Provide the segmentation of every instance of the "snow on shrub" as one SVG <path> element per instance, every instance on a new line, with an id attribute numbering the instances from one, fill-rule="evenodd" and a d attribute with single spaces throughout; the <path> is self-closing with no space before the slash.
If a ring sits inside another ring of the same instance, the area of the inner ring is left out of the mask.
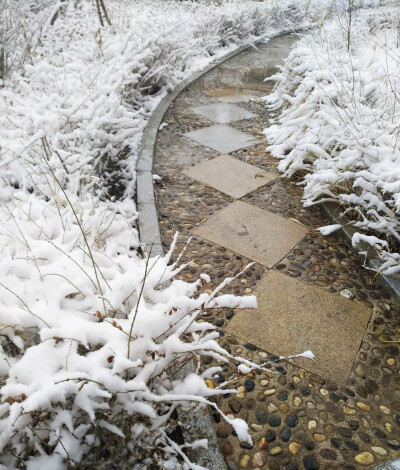
<path id="1" fill-rule="evenodd" d="M 126 217 L 130 202 L 115 204 L 80 203 L 76 198 L 65 201 L 65 194 L 59 187 L 51 201 L 46 202 L 22 191 L 15 191 L 14 202 L 1 210 L 2 223 L 0 273 L 1 299 L 0 320 L 2 328 L 0 371 L 5 380 L 1 388 L 0 429 L 1 462 L 8 468 L 16 468 L 20 459 L 31 469 L 37 460 L 43 468 L 65 468 L 91 458 L 99 465 L 102 460 L 98 455 L 99 449 L 113 451 L 109 441 L 118 436 L 125 447 L 118 449 L 118 458 L 128 464 L 164 461 L 177 452 L 168 436 L 174 423 L 172 415 L 177 406 L 186 408 L 195 403 L 214 405 L 207 398 L 223 391 L 209 389 L 200 375 L 192 374 L 181 380 L 174 380 L 172 373 L 196 354 L 210 354 L 225 362 L 229 356 L 215 341 L 218 336 L 211 324 L 197 321 L 198 315 L 205 310 L 218 307 L 255 307 L 254 296 L 239 298 L 228 295 L 207 294 L 201 290 L 209 280 L 205 274 L 196 282 L 171 281 L 181 268 L 169 262 L 174 245 L 166 257 L 140 259 L 130 250 L 138 243 Z M 224 418 L 241 431 L 240 439 L 248 439 L 245 423 Z"/>
<path id="2" fill-rule="evenodd" d="M 282 69 L 274 78 L 278 81 L 273 93 L 265 99 L 271 110 L 281 110 L 279 119 L 264 131 L 269 144 L 267 150 L 280 160 L 279 169 L 287 178 L 297 174 L 304 186 L 303 203 L 307 206 L 333 200 L 340 204 L 344 212 L 362 233 L 373 235 L 373 238 L 363 237 L 363 241 L 373 240 L 385 263 L 385 272 L 392 273 L 400 270 L 399 260 L 400 222 L 400 143 L 399 136 L 400 114 L 399 98 L 400 82 L 400 52 L 398 38 L 399 13 L 397 8 L 383 7 L 378 9 L 353 12 L 350 36 L 344 27 L 348 13 L 344 12 L 326 22 L 320 30 L 307 35 L 296 43 Z"/>

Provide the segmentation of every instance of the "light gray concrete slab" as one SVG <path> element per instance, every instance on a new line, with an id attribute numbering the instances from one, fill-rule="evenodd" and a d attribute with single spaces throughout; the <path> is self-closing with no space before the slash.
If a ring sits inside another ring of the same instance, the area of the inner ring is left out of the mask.
<path id="1" fill-rule="evenodd" d="M 274 172 L 268 173 L 259 168 L 241 161 L 228 155 L 222 155 L 214 159 L 208 160 L 182 171 L 188 176 L 229 195 L 237 199 L 275 179 L 280 175 Z"/>
<path id="2" fill-rule="evenodd" d="M 191 111 L 208 119 L 216 123 L 224 124 L 235 121 L 257 117 L 257 115 L 230 103 L 218 102 L 205 105 L 195 106 L 197 107 L 190 108 Z"/>
<path id="3" fill-rule="evenodd" d="M 271 267 L 281 260 L 308 232 L 305 227 L 282 217 L 241 201 L 236 201 L 225 208 L 217 212 L 205 223 L 194 230 L 194 234 L 218 244 L 268 267 Z"/>
<path id="4" fill-rule="evenodd" d="M 225 88 L 209 89 L 205 91 L 208 96 L 222 102 L 235 103 L 245 102 L 258 97 L 253 95 L 249 94 L 238 88 L 234 87 L 235 88 Z"/>
<path id="5" fill-rule="evenodd" d="M 184 135 L 189 138 L 222 154 L 226 154 L 240 149 L 250 147 L 262 141 L 249 134 L 237 130 L 225 125 L 216 125 L 185 133 Z"/>
<path id="6" fill-rule="evenodd" d="M 296 280 L 275 271 L 270 271 L 262 279 L 254 291 L 258 302 L 258 310 L 238 310 L 236 314 L 227 327 L 228 331 L 236 336 L 252 343 L 278 356 L 286 356 L 301 353 L 310 349 L 315 355 L 314 361 L 303 358 L 292 360 L 298 365 L 326 379 L 345 386 L 370 319 L 370 310 L 361 304 L 330 293 L 302 281 Z"/>
<path id="7" fill-rule="evenodd" d="M 391 461 L 385 463 L 376 467 L 374 467 L 374 470 L 399 470 L 400 468 L 400 457 L 397 458 Z"/>

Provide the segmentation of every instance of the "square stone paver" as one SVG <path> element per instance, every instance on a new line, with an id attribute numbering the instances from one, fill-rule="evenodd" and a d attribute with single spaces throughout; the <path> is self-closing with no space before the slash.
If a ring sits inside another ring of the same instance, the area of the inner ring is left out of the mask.
<path id="1" fill-rule="evenodd" d="M 190 108 L 193 112 L 202 116 L 214 122 L 218 123 L 223 124 L 244 119 L 248 119 L 252 118 L 257 117 L 257 115 L 235 105 L 230 103 L 218 102 L 213 104 L 202 105 Z"/>
<path id="2" fill-rule="evenodd" d="M 241 161 L 228 155 L 221 155 L 220 157 L 205 161 L 195 166 L 189 168 L 183 171 L 188 176 L 229 195 L 237 199 L 277 178 L 279 174 L 266 172 L 259 168 Z"/>
<path id="3" fill-rule="evenodd" d="M 207 221 L 193 231 L 196 235 L 215 243 L 266 266 L 271 267 L 281 260 L 309 231 L 305 227 L 282 217 L 241 201 L 236 201 L 225 208 L 217 212 Z"/>
<path id="4" fill-rule="evenodd" d="M 275 271 L 270 271 L 261 279 L 254 292 L 257 296 L 258 310 L 238 310 L 226 329 L 230 333 L 267 351 L 279 356 L 286 356 L 301 353 L 310 349 L 315 355 L 314 361 L 301 358 L 292 360 L 298 365 L 326 379 L 345 386 L 358 351 L 370 317 L 370 310 L 359 303 L 345 299 L 339 294 L 333 294 Z"/>
<path id="5" fill-rule="evenodd" d="M 261 141 L 249 134 L 237 130 L 225 125 L 216 125 L 185 133 L 184 135 L 189 138 L 222 154 L 229 153 L 244 148 L 252 146 L 260 142 Z"/>
<path id="6" fill-rule="evenodd" d="M 256 96 L 246 93 L 238 88 L 221 88 L 217 89 L 210 89 L 206 90 L 206 94 L 211 98 L 215 98 L 222 102 L 228 102 L 232 103 L 241 102 L 246 102 L 252 99 L 256 98 Z"/>

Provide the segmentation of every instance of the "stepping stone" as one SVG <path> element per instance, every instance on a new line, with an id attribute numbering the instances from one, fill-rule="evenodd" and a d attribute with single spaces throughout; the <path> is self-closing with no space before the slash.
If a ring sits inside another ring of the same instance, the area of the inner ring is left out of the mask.
<path id="1" fill-rule="evenodd" d="M 348 300 L 337 294 L 333 294 L 299 280 L 294 279 L 275 271 L 270 271 L 261 280 L 253 293 L 257 296 L 258 310 L 238 310 L 227 327 L 228 332 L 247 341 L 250 339 L 257 346 L 277 356 L 286 356 L 301 353 L 310 349 L 316 357 L 313 361 L 302 358 L 293 359 L 294 363 L 324 378 L 345 386 L 370 319 L 370 310 L 357 302 Z"/>
<path id="2" fill-rule="evenodd" d="M 277 178 L 277 174 L 273 172 L 269 173 L 252 165 L 243 162 L 237 159 L 227 155 L 218 156 L 220 157 L 205 161 L 182 172 L 194 179 L 225 193 L 237 199 Z"/>
<path id="3" fill-rule="evenodd" d="M 241 201 L 236 201 L 225 208 L 217 212 L 207 221 L 202 225 L 194 229 L 194 234 L 215 243 L 266 266 L 271 267 L 281 260 L 309 231 L 305 227 L 282 217 Z"/>
<path id="4" fill-rule="evenodd" d="M 257 117 L 257 115 L 235 105 L 230 103 L 219 102 L 205 105 L 201 105 L 196 107 L 190 108 L 190 110 L 197 114 L 202 116 L 216 123 L 224 124 L 235 121 Z"/>
<path id="5" fill-rule="evenodd" d="M 232 128 L 225 125 L 216 125 L 214 126 L 208 127 L 186 133 L 183 135 L 222 154 L 226 154 L 240 149 L 250 147 L 262 141 L 255 138 L 255 137 Z"/>
<path id="6" fill-rule="evenodd" d="M 215 98 L 222 102 L 227 102 L 231 103 L 244 102 L 250 101 L 250 100 L 258 97 L 247 93 L 246 93 L 238 88 L 221 88 L 217 89 L 212 89 L 206 90 L 206 94 L 211 98 Z"/>

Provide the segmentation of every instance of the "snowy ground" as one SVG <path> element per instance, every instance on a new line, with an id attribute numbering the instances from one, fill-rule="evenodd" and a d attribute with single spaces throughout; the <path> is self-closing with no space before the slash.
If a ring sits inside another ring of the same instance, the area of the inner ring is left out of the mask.
<path id="1" fill-rule="evenodd" d="M 272 110 L 281 110 L 276 123 L 265 131 L 271 153 L 281 160 L 278 168 L 288 177 L 296 175 L 304 186 L 304 204 L 308 206 L 323 201 L 337 201 L 359 230 L 353 237 L 353 244 L 358 247 L 363 241 L 378 249 L 384 262 L 381 269 L 388 275 L 400 271 L 399 243 L 400 239 L 400 143 L 399 139 L 400 121 L 400 62 L 399 31 L 400 19 L 398 7 L 391 4 L 374 2 L 376 8 L 355 9 L 350 17 L 349 12 L 337 12 L 318 29 L 297 42 L 281 72 L 276 76 L 278 83 L 272 95 L 265 99 Z"/>
<path id="2" fill-rule="evenodd" d="M 0 86 L 0 296 L 1 350 L 0 461 L 4 468 L 55 469 L 98 462 L 101 448 L 114 446 L 112 436 L 120 436 L 118 454 L 131 468 L 136 462 L 156 461 L 170 468 L 178 468 L 172 456 L 181 452 L 167 435 L 175 408 L 193 401 L 205 403 L 209 395 L 220 392 L 206 387 L 203 378 L 193 375 L 184 381 L 172 381 L 166 370 L 195 353 L 217 354 L 221 359 L 229 356 L 217 346 L 211 325 L 195 322 L 199 312 L 214 305 L 255 306 L 255 298 L 236 299 L 202 292 L 206 277 L 193 284 L 177 281 L 167 285 L 176 272 L 176 266 L 168 266 L 169 259 L 142 259 L 135 223 L 136 211 L 134 204 L 135 162 L 140 138 L 149 115 L 161 98 L 181 79 L 230 49 L 264 34 L 309 24 L 308 17 L 319 9 L 320 3 L 305 14 L 307 1 L 238 2 L 234 1 L 210 2 L 136 1 L 107 1 L 112 27 L 99 28 L 94 2 L 67 2 L 67 8 L 52 27 L 48 22 L 58 2 L 42 0 L 33 12 L 30 1 L 4 1 L 0 4 L 8 72 Z M 237 419 L 233 424 L 240 439 L 247 440 L 246 424 Z M 123 194 L 115 181 L 123 181 Z M 119 190 L 119 197 L 109 193 Z"/>

